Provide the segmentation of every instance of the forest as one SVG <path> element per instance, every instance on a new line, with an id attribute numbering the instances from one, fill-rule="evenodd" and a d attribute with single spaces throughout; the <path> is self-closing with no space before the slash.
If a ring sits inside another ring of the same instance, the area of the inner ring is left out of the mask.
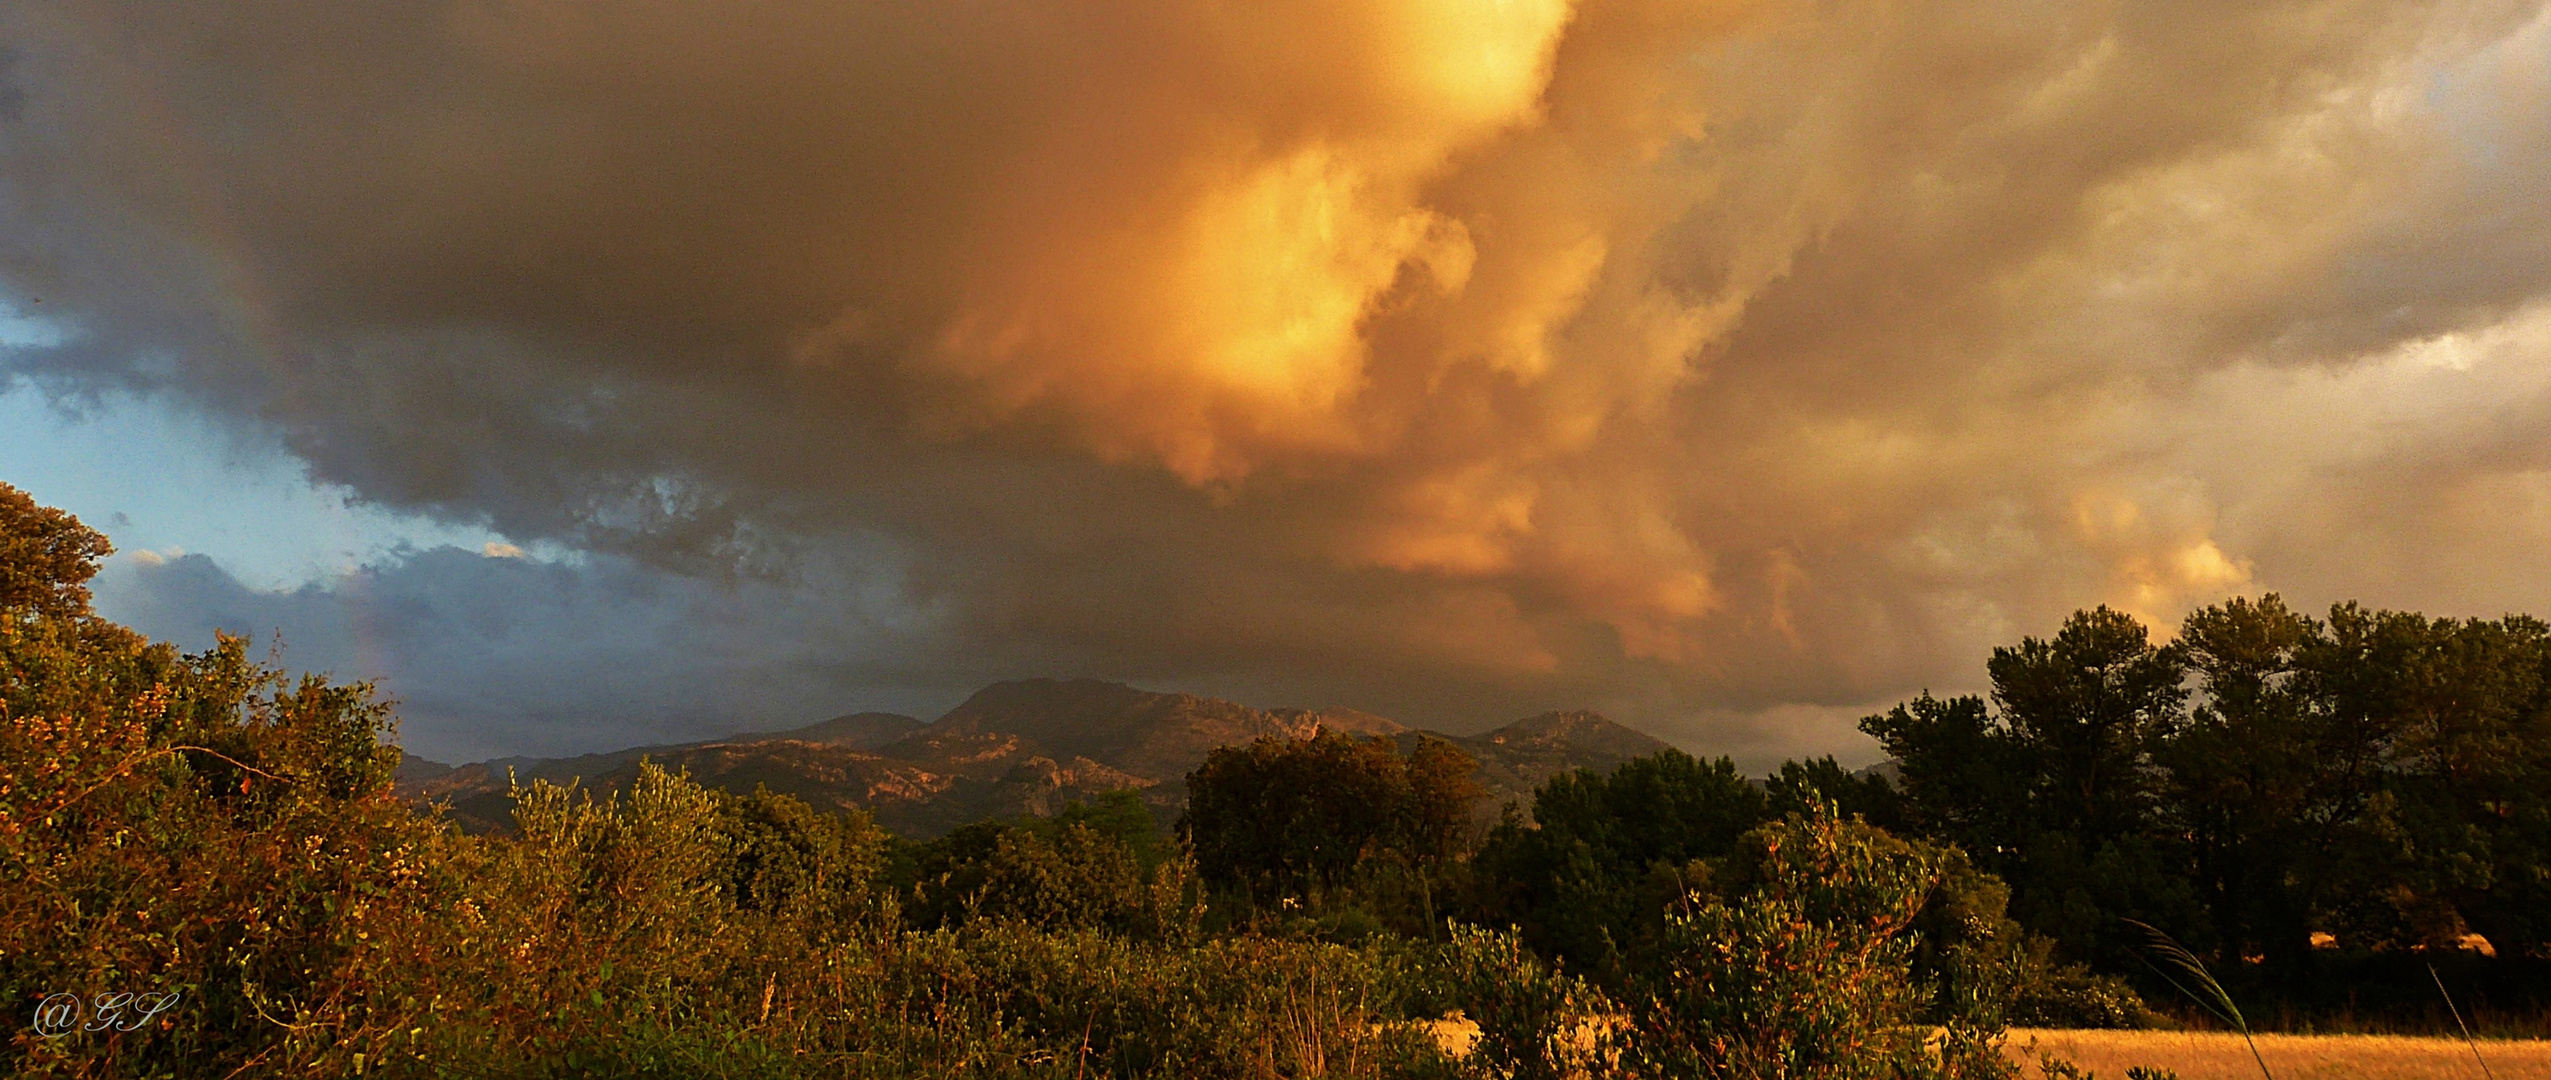
<path id="1" fill-rule="evenodd" d="M 609 795 L 537 782 L 515 790 L 512 830 L 475 836 L 393 794 L 395 718 L 369 686 L 286 672 L 234 637 L 190 655 L 101 618 L 86 587 L 110 548 L 101 534 L 0 484 L 0 988 L 13 1014 L 0 1072 L 53 1076 L 785 1077 L 2011 1077 L 2006 1028 L 2210 1024 L 2167 959 L 2175 942 L 2263 1029 L 2442 1031 L 2451 1000 L 2483 1034 L 2543 1034 L 2551 992 L 2551 627 L 2528 617 L 2460 621 L 2341 605 L 2315 619 L 2268 595 L 2199 609 L 2168 637 L 2106 607 L 1992 653 L 1986 696 L 1918 697 L 1862 722 L 1895 764 L 1857 774 L 1821 758 L 1760 778 L 1677 750 L 1559 778 L 1486 820 L 1457 747 L 1332 735 L 1222 747 L 1189 777 L 1186 812 L 1167 827 L 1129 794 L 915 839 L 778 794 L 720 792 L 654 766 Z M 47 1028 L 69 994 L 81 1023 Z"/>

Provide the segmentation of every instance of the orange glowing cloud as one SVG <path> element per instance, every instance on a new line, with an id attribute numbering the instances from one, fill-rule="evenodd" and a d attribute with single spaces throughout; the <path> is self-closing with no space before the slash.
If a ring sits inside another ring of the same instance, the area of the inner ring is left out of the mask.
<path id="1" fill-rule="evenodd" d="M 2375 602 L 2551 607 L 2532 560 L 2546 529 L 2551 203 L 2551 15 L 2518 0 L 2306 0 L 2044 3 L 1989 0 L 1452 0 L 780 2 L 199 7 L 69 0 L 0 9 L 13 53 L 0 125 L 0 278 L 81 320 L 75 344 L 11 351 L 0 374 L 80 394 L 141 387 L 279 431 L 320 477 L 392 506 L 491 523 L 514 539 L 634 554 L 661 568 L 856 581 L 863 611 L 908 606 L 914 666 L 1238 680 L 1420 717 L 1443 701 L 1604 705 L 1649 718 L 1811 714 L 1966 677 L 1986 648 L 2102 601 L 2162 622 L 2230 592 L 2276 587 L 2306 606 L 2375 579 Z"/>

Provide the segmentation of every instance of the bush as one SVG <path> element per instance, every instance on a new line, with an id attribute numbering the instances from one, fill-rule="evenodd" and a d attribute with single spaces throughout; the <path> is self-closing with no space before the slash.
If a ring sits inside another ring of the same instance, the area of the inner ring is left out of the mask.
<path id="1" fill-rule="evenodd" d="M 1695 888 L 1670 912 L 1652 954 L 1634 959 L 1626 986 L 1631 1058 L 1649 1075 L 1707 1077 L 1811 1076 L 1845 1078 L 1931 1075 L 2004 1076 L 2009 1071 L 1997 1052 L 1998 1027 L 1951 1016 L 1942 1044 L 1927 1044 L 1928 1027 L 1916 1023 L 1930 995 L 1915 975 L 1916 925 L 1942 879 L 1936 854 L 1861 823 L 1837 820 L 1829 806 L 1747 833 L 1708 888 Z"/>
<path id="2" fill-rule="evenodd" d="M 1193 940 L 1203 913 L 1193 862 L 1184 850 L 1164 850 L 1150 835 L 1149 812 L 1135 804 L 1136 819 L 1103 805 L 1096 807 L 1072 806 L 1052 820 L 975 822 L 928 843 L 908 846 L 900 877 L 912 900 L 906 916 L 922 928 L 959 927 L 973 921 L 1016 922 L 1048 930 L 1099 929 L 1156 940 Z"/>
<path id="3" fill-rule="evenodd" d="M 0 572 L 0 848 L 0 996 L 23 1008 L 50 994 L 179 993 L 181 1002 L 138 1029 L 49 1040 L 15 1027 L 1 1066 L 14 1073 L 60 1071 L 109 1076 L 174 1071 L 220 1074 L 261 1061 L 326 1055 L 315 1047 L 344 1025 L 366 1025 L 376 1008 L 359 973 L 384 929 L 429 906 L 435 830 L 388 793 L 397 752 L 378 743 L 389 717 L 366 688 L 286 675 L 248 660 L 245 640 L 225 637 L 205 653 L 183 656 L 95 618 L 80 587 L 94 567 L 77 560 L 47 587 L 21 565 Z M 25 514 L 0 513 L 0 554 L 23 550 Z M 74 539 L 35 548 L 102 554 L 105 544 Z M 0 511 L 24 497 L 0 485 Z"/>
<path id="4" fill-rule="evenodd" d="M 1590 1073 L 1617 1064 L 1619 1056 L 1613 1021 L 1618 1008 L 1589 983 L 1565 975 L 1530 952 L 1515 934 L 1456 925 L 1438 956 L 1440 986 L 1464 1018 L 1479 1026 L 1479 1038 L 1473 1048 L 1474 1067 L 1504 1080 L 1553 1080 Z"/>
<path id="5" fill-rule="evenodd" d="M 2159 1026 L 2160 1021 L 2130 985 L 2117 976 L 2096 974 L 2080 964 L 2057 964 L 2043 948 L 2031 957 L 2029 977 L 2021 981 L 2008 1018 L 2013 1026 L 2055 1028 L 2146 1028 Z"/>

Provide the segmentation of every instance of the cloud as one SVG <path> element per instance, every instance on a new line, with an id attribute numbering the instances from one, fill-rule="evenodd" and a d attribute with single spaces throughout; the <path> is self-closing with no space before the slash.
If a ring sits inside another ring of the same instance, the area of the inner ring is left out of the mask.
<path id="1" fill-rule="evenodd" d="M 813 595 L 754 583 L 719 583 L 655 572 L 624 559 L 603 557 L 565 563 L 487 556 L 448 547 L 409 552 L 293 590 L 250 589 L 205 555 L 113 558 L 100 580 L 100 609 L 110 617 L 191 650 L 211 646 L 216 631 L 248 636 L 260 649 L 278 649 L 286 667 L 373 681 L 399 704 L 400 740 L 417 753 L 447 761 L 521 754 L 566 754 L 798 726 L 857 707 L 905 710 L 936 716 L 984 680 L 982 670 L 915 670 L 909 650 L 929 629 L 900 613 L 859 610 L 857 582 Z"/>
<path id="2" fill-rule="evenodd" d="M 2283 0 L 2045 5 L 2034 0 L 1513 0 L 1200 6 L 1164 2 L 694 5 L 669 3 L 161 8 L 87 0 L 0 13 L 18 54 L 0 137 L 0 275 L 75 330 L 0 362 L 59 393 L 135 387 L 280 432 L 318 478 L 380 502 L 709 583 L 731 574 L 816 597 L 848 566 L 891 565 L 886 596 L 939 628 L 898 655 L 904 671 L 1086 672 L 1479 724 L 1543 705 L 1594 703 L 1681 735 L 1816 727 L 1832 709 L 1974 679 L 1983 649 L 2103 601 L 2161 620 L 2235 590 L 2481 611 L 2546 602 L 2520 554 L 2545 539 L 2543 366 L 2551 232 L 2551 32 L 2539 5 L 2485 0 Z M 2436 350 L 2476 352 L 2462 368 L 2404 360 Z"/>

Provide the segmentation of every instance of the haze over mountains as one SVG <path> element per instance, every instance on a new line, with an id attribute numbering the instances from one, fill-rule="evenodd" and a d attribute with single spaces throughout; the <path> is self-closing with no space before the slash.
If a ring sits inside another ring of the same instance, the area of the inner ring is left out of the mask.
<path id="1" fill-rule="evenodd" d="M 993 683 L 932 723 L 891 713 L 854 713 L 793 730 L 555 759 L 512 758 L 453 767 L 412 757 L 400 770 L 400 789 L 411 797 L 449 802 L 451 816 L 470 829 L 502 828 L 510 823 L 510 782 L 540 779 L 613 791 L 633 778 L 642 759 L 687 772 L 702 784 L 743 793 L 760 784 L 827 809 L 869 809 L 883 825 L 905 835 L 930 836 L 985 817 L 1052 813 L 1070 801 L 1129 788 L 1165 817 L 1184 801 L 1184 778 L 1212 749 L 1271 735 L 1302 739 L 1323 728 L 1357 735 L 1446 739 L 1478 758 L 1489 809 L 1508 801 L 1528 803 L 1531 789 L 1558 772 L 1580 767 L 1602 769 L 1667 747 L 1656 739 L 1586 711 L 1546 713 L 1469 737 L 1417 731 L 1389 719 L 1348 709 L 1263 709 L 1198 695 L 1156 693 L 1102 681 L 1036 679 Z"/>

